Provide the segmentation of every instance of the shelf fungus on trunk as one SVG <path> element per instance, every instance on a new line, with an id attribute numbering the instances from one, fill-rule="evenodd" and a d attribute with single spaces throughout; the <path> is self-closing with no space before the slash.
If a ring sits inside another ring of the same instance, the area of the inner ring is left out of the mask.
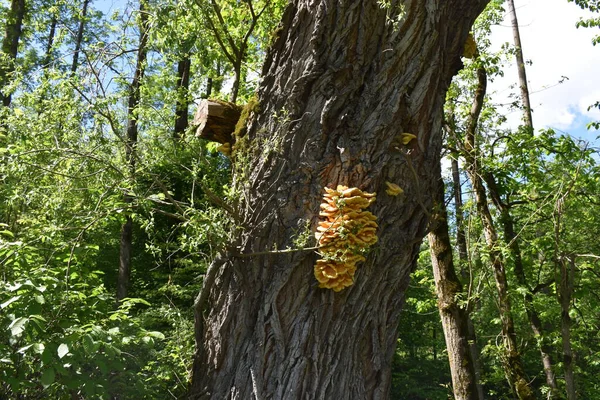
<path id="1" fill-rule="evenodd" d="M 337 292 L 352 285 L 357 263 L 365 261 L 363 254 L 368 248 L 377 242 L 376 231 L 377 227 L 376 218 L 371 212 L 363 210 L 375 201 L 377 194 L 364 192 L 359 189 L 338 185 L 336 189 L 326 188 L 319 214 L 322 219 L 319 223 L 315 234 L 322 259 L 317 260 L 314 269 L 315 278 L 320 282 L 319 287 L 332 289 Z"/>

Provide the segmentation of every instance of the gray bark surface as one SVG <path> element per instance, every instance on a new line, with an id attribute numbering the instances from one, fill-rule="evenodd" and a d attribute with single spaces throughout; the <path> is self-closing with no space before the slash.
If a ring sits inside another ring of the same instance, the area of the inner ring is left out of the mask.
<path id="1" fill-rule="evenodd" d="M 238 231 L 232 233 L 232 246 L 211 265 L 195 305 L 197 349 L 189 398 L 199 399 L 386 399 L 389 393 L 391 362 L 396 345 L 400 307 L 426 229 L 442 140 L 441 129 L 444 97 L 452 76 L 461 68 L 460 57 L 469 29 L 487 1 L 474 0 L 392 2 L 391 8 L 383 8 L 375 1 L 315 1 L 296 0 L 285 11 L 279 36 L 267 56 L 258 93 L 259 105 L 249 119 L 245 150 L 239 141 L 233 154 L 235 184 L 240 194 Z M 308 224 L 314 233 L 324 186 L 334 187 L 340 184 L 378 193 L 378 200 L 368 209 L 378 217 L 378 244 L 357 271 L 354 285 L 339 293 L 319 288 L 312 271 L 317 257 L 314 251 L 263 254 L 269 251 L 297 246 L 294 241 Z M 405 196 L 386 195 L 386 181 L 402 186 Z M 398 136 L 406 131 L 418 137 L 406 145 L 398 144 Z M 401 4 L 405 5 L 403 15 L 398 18 Z"/>

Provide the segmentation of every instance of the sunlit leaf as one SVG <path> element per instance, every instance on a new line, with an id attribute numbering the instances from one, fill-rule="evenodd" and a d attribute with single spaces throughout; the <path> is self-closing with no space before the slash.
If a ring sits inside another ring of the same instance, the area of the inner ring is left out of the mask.
<path id="1" fill-rule="evenodd" d="M 63 343 L 61 344 L 60 344 L 57 351 L 59 358 L 63 359 L 62 358 L 69 353 L 69 348 L 67 344 Z"/>

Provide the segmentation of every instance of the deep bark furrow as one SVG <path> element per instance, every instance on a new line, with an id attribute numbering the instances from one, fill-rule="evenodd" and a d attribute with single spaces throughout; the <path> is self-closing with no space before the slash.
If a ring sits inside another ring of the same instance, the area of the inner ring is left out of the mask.
<path id="1" fill-rule="evenodd" d="M 239 253 L 249 254 L 292 247 L 297 231 L 308 224 L 315 229 L 323 187 L 344 184 L 379 193 L 377 202 L 370 210 L 379 217 L 379 243 L 356 273 L 355 285 L 339 293 L 317 288 L 312 271 L 317 256 L 312 253 L 231 257 L 231 263 L 223 266 L 209 300 L 210 309 L 205 314 L 207 330 L 194 372 L 191 398 L 253 398 L 248 369 L 239 359 L 245 359 L 260 376 L 255 379 L 263 396 L 270 399 L 294 398 L 335 399 L 386 398 L 389 390 L 391 360 L 395 347 L 399 309 L 427 222 L 428 193 L 434 180 L 429 173 L 439 158 L 441 114 L 446 88 L 460 64 L 459 56 L 470 25 L 486 1 L 424 2 L 407 4 L 407 18 L 396 27 L 386 21 L 386 11 L 375 2 L 336 2 L 329 0 L 314 5 L 306 1 L 295 1 L 286 11 L 281 35 L 270 51 L 263 72 L 264 78 L 258 92 L 260 107 L 250 118 L 245 148 L 234 150 L 235 183 L 241 194 L 240 208 L 246 230 L 237 231 Z M 414 133 L 419 139 L 392 152 L 389 148 L 394 138 L 402 132 Z M 404 198 L 385 195 L 385 181 L 396 182 L 406 191 Z M 402 30 L 412 26 L 416 33 L 408 38 L 395 36 L 395 29 Z M 214 337 L 209 327 L 220 324 L 222 337 Z M 235 299 L 223 300 L 222 292 L 238 292 Z M 425 12 L 423 3 L 435 6 L 431 10 L 435 18 Z M 464 4 L 471 5 L 457 15 L 454 7 Z M 217 367 L 210 360 L 215 357 L 223 361 Z"/>

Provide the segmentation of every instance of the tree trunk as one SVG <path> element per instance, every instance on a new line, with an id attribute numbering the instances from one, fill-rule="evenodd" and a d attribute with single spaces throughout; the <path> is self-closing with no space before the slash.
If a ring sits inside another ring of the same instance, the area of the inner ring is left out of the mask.
<path id="1" fill-rule="evenodd" d="M 45 71 L 48 68 L 53 60 L 53 55 L 52 57 L 57 21 L 57 14 L 55 13 L 52 17 L 50 28 L 45 55 L 42 67 Z"/>
<path id="2" fill-rule="evenodd" d="M 125 223 L 122 225 L 120 237 L 120 246 L 119 267 L 117 281 L 117 303 L 127 297 L 129 287 L 131 268 L 132 243 L 133 237 L 133 221 L 131 216 L 127 214 Z M 128 196 L 125 201 L 130 204 L 131 200 Z"/>
<path id="3" fill-rule="evenodd" d="M 0 63 L 0 97 L 2 104 L 6 107 L 10 106 L 11 100 L 11 94 L 5 93 L 6 87 L 11 80 L 10 76 L 15 69 L 15 64 L 18 51 L 19 42 L 23 27 L 23 21 L 27 10 L 25 0 L 11 0 L 11 7 L 6 19 L 6 29 L 5 36 L 2 43 L 2 51 L 7 59 Z"/>
<path id="4" fill-rule="evenodd" d="M 241 83 L 241 64 L 242 60 L 239 60 L 239 63 L 236 63 L 233 65 L 234 69 L 234 79 L 232 87 L 232 91 L 230 97 L 230 102 L 232 103 L 236 103 L 239 91 L 239 87 Z"/>
<path id="5" fill-rule="evenodd" d="M 501 212 L 501 220 L 503 225 L 504 235 L 513 259 L 514 265 L 514 270 L 518 285 L 526 289 L 526 293 L 524 297 L 524 306 L 528 319 L 539 349 L 545 377 L 550 390 L 548 399 L 555 398 L 558 394 L 558 388 L 553 368 L 553 364 L 551 354 L 553 350 L 544 334 L 541 318 L 534 305 L 533 298 L 533 292 L 527 282 L 518 239 L 514 229 L 514 223 L 510 211 L 510 207 L 506 204 L 501 204 L 499 208 Z M 492 188 L 488 185 L 488 189 Z"/>
<path id="6" fill-rule="evenodd" d="M 472 283 L 472 274 L 469 267 L 468 271 L 467 268 L 470 264 L 469 256 L 467 248 L 466 234 L 464 228 L 464 221 L 462 192 L 460 178 L 460 170 L 457 158 L 452 158 L 451 163 L 453 182 L 453 189 L 455 205 L 456 221 L 456 240 L 458 247 L 458 253 L 460 265 L 460 273 L 463 281 L 468 278 L 470 286 Z M 470 351 L 472 358 L 472 363 L 474 367 L 478 395 L 480 399 L 484 399 L 484 391 L 481 382 L 481 368 L 479 348 L 477 344 L 477 338 L 475 328 L 471 319 L 468 317 L 468 339 L 470 346 Z M 472 310 L 472 305 L 467 311 L 469 315 Z M 470 298 L 468 303 L 473 304 Z"/>
<path id="7" fill-rule="evenodd" d="M 507 0 L 509 12 L 511 17 L 511 22 L 515 47 L 515 54 L 517 62 L 519 82 L 524 111 L 524 118 L 525 126 L 532 131 L 531 132 L 533 135 L 533 129 L 531 105 L 529 95 L 525 64 L 523 55 L 518 22 L 513 0 Z"/>
<path id="8" fill-rule="evenodd" d="M 532 291 L 528 284 L 522 259 L 519 241 L 515 232 L 513 219 L 510 204 L 506 201 L 502 201 L 502 194 L 495 177 L 490 173 L 485 174 L 491 198 L 501 214 L 501 220 L 505 239 L 514 261 L 514 269 L 518 284 L 527 291 L 524 297 L 524 306 L 528 320 L 537 342 L 547 384 L 550 388 L 549 399 L 558 396 L 558 390 L 551 357 L 552 347 L 544 336 L 541 319 L 534 306 Z M 513 33 L 518 71 L 519 83 L 523 105 L 523 117 L 526 128 L 533 135 L 532 113 L 525 67 L 516 12 L 513 0 L 508 0 L 508 5 Z"/>
<path id="9" fill-rule="evenodd" d="M 468 255 L 466 237 L 464 227 L 463 205 L 462 196 L 458 159 L 452 158 L 451 163 L 453 182 L 453 190 L 455 206 L 456 230 L 456 242 L 457 242 L 460 265 L 461 276 L 465 278 L 469 275 L 466 270 L 468 263 Z"/>
<path id="10" fill-rule="evenodd" d="M 78 61 L 82 43 L 86 20 L 88 6 L 89 4 L 89 0 L 84 0 L 83 3 L 77 35 L 75 45 L 75 49 L 73 55 L 71 70 L 71 74 L 75 74 L 78 67 Z"/>
<path id="11" fill-rule="evenodd" d="M 213 79 L 214 78 L 208 77 L 207 79 L 206 92 L 204 96 L 205 99 L 207 99 L 212 95 Z"/>
<path id="12" fill-rule="evenodd" d="M 453 393 L 456 400 L 474 399 L 483 399 L 479 394 L 473 356 L 469 342 L 469 311 L 457 303 L 463 292 L 461 283 L 454 270 L 452 246 L 450 241 L 444 195 L 444 188 L 440 168 L 438 166 L 438 188 L 435 189 L 434 212 L 432 219 L 433 228 L 428 235 L 439 311 L 444 331 L 453 385 Z"/>
<path id="13" fill-rule="evenodd" d="M 482 0 L 414 1 L 400 7 L 394 1 L 388 9 L 374 0 L 361 2 L 324 0 L 318 3 L 296 0 L 286 9 L 278 39 L 268 53 L 258 94 L 258 105 L 250 115 L 246 137 L 237 143 L 233 157 L 235 186 L 240 194 L 238 230 L 231 233 L 235 240 L 210 266 L 195 305 L 197 349 L 189 398 L 236 399 L 383 399 L 388 397 L 392 356 L 396 345 L 400 306 L 426 229 L 431 202 L 430 191 L 438 183 L 433 173 L 439 162 L 443 103 L 452 75 L 461 68 L 460 57 L 471 24 L 488 1 Z M 367 254 L 367 260 L 359 266 L 353 286 L 338 293 L 319 288 L 312 271 L 317 257 L 314 251 L 278 252 L 273 249 L 295 248 L 304 229 L 315 230 L 324 188 L 340 184 L 378 193 L 378 200 L 369 210 L 378 217 L 377 249 Z M 403 188 L 405 196 L 386 195 L 387 181 Z M 401 133 L 412 133 L 417 137 L 405 145 L 397 140 Z"/>
<path id="14" fill-rule="evenodd" d="M 178 63 L 176 91 L 177 92 L 176 113 L 175 128 L 174 126 L 173 137 L 176 139 L 183 137 L 188 126 L 189 101 L 188 97 L 191 62 L 190 56 L 186 54 Z"/>
<path id="15" fill-rule="evenodd" d="M 134 75 L 129 90 L 127 128 L 125 142 L 125 161 L 127 162 L 129 170 L 129 178 L 132 186 L 135 185 L 136 165 L 136 151 L 138 136 L 137 112 L 140 102 L 140 92 L 141 82 L 144 75 L 147 53 L 147 42 L 148 18 L 145 8 L 145 0 L 141 0 L 139 5 L 140 33 L 139 47 L 136 65 Z M 120 260 L 117 287 L 117 301 L 120 301 L 127 296 L 131 270 L 131 261 L 133 237 L 133 221 L 131 215 L 127 215 L 126 221 L 122 227 L 120 246 Z M 124 200 L 130 207 L 133 201 L 132 197 L 126 194 Z"/>
<path id="16" fill-rule="evenodd" d="M 573 400 L 577 399 L 574 375 L 573 360 L 573 355 L 571 345 L 570 335 L 571 319 L 569 314 L 571 301 L 573 290 L 573 279 L 575 271 L 575 265 L 574 260 L 562 258 L 558 261 L 560 273 L 559 297 L 561 308 L 561 326 L 564 370 L 565 374 L 565 381 L 567 396 L 567 400 Z"/>
<path id="17" fill-rule="evenodd" d="M 464 155 L 467 162 L 467 171 L 472 185 L 478 211 L 482 224 L 498 292 L 498 303 L 502 328 L 502 333 L 505 353 L 503 362 L 508 382 L 517 397 L 522 400 L 536 398 L 529 386 L 518 349 L 511 308 L 511 304 L 508 293 L 508 282 L 506 276 L 505 265 L 500 250 L 500 245 L 497 234 L 488 205 L 486 193 L 480 169 L 475 140 L 476 129 L 487 87 L 487 75 L 485 69 L 481 66 L 477 69 L 478 84 L 465 137 L 465 150 Z"/>

